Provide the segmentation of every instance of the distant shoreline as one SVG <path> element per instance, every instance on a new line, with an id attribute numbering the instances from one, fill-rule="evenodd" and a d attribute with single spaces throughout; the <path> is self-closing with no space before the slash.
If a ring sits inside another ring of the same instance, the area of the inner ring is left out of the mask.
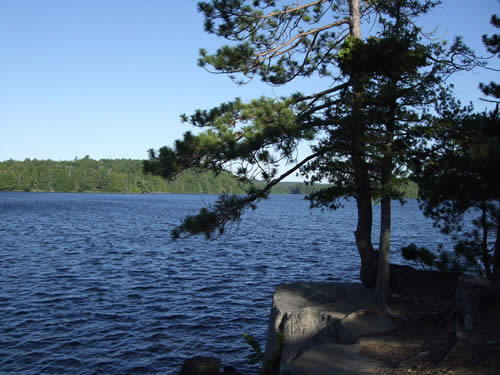
<path id="1" fill-rule="evenodd" d="M 107 159 L 95 160 L 87 157 L 70 161 L 33 160 L 16 161 L 12 160 L 0 162 L 0 191 L 34 192 L 119 194 L 245 194 L 249 187 L 250 183 L 243 183 L 235 176 L 229 172 L 225 171 L 215 174 L 211 172 L 192 169 L 187 170 L 177 176 L 175 180 L 166 180 L 159 176 L 143 173 L 143 160 L 121 159 Z M 289 194 L 306 195 L 332 186 L 318 183 L 311 185 L 304 182 L 280 182 L 271 189 L 271 194 Z M 405 199 L 417 197 L 418 189 L 416 184 L 409 182 L 401 186 Z M 266 182 L 257 180 L 253 182 L 257 187 L 264 187 Z"/>
<path id="2" fill-rule="evenodd" d="M 245 193 L 214 193 L 192 192 L 176 193 L 178 192 L 143 192 L 145 193 L 137 192 L 114 192 L 92 191 L 39 191 L 9 190 L 0 190 L 0 193 L 32 193 L 55 194 L 103 194 L 126 195 L 157 195 L 161 194 L 176 195 L 221 195 L 225 194 L 232 195 L 242 195 Z M 307 194 L 295 193 L 277 192 L 279 193 L 270 193 L 270 195 L 305 195 Z"/>

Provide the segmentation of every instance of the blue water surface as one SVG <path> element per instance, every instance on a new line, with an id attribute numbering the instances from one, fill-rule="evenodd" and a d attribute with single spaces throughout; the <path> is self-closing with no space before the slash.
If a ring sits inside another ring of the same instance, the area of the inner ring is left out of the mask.
<path id="1" fill-rule="evenodd" d="M 280 283 L 298 281 L 358 281 L 359 259 L 354 241 L 356 210 L 353 202 L 346 202 L 345 207 L 336 212 L 311 210 L 301 195 L 275 195 L 244 217 L 239 227 L 234 227 L 230 234 L 216 241 L 207 241 L 202 236 L 171 242 L 169 232 L 185 215 L 194 213 L 217 198 L 212 195 L 178 195 L 172 194 L 140 195 L 29 193 L 0 193 L 0 374 L 177 374 L 184 359 L 195 355 L 217 356 L 227 365 L 233 365 L 245 373 L 256 373 L 246 358 L 250 351 L 242 336 L 244 332 L 252 333 L 263 346 L 273 290 Z M 404 206 L 395 203 L 393 209 L 392 262 L 400 261 L 397 249 L 412 242 L 431 248 L 446 240 L 421 214 L 415 201 L 410 201 Z M 378 221 L 378 207 L 373 216 Z M 375 226 L 374 242 L 378 234 Z"/>

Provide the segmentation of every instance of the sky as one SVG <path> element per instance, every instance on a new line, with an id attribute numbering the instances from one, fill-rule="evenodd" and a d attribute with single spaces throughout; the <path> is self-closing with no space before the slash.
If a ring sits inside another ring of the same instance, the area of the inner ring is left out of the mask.
<path id="1" fill-rule="evenodd" d="M 192 114 L 196 108 L 207 109 L 237 97 L 249 99 L 264 95 L 278 96 L 299 90 L 315 91 L 326 83 L 314 79 L 288 88 L 272 88 L 256 80 L 245 86 L 237 86 L 228 77 L 209 73 L 197 66 L 198 52 L 201 47 L 213 51 L 225 42 L 203 31 L 203 17 L 197 12 L 195 0 L 170 1 L 162 0 L 0 0 L 0 161 L 34 159 L 70 160 L 88 155 L 93 159 L 110 158 L 146 159 L 148 149 L 171 144 L 191 127 L 179 120 L 180 113 Z M 486 55 L 480 35 L 494 33 L 495 29 L 488 24 L 491 14 L 500 12 L 499 0 L 444 0 L 442 5 L 420 21 L 426 31 L 435 31 L 435 38 L 451 40 L 460 34 L 468 45 L 480 54 Z M 453 76 L 457 96 L 464 102 L 473 101 L 477 110 L 485 109 L 486 104 L 477 100 L 482 95 L 477 87 L 480 82 L 498 80 L 498 72 L 478 69 Z M 498 59 L 491 59 L 491 66 L 499 68 Z"/>

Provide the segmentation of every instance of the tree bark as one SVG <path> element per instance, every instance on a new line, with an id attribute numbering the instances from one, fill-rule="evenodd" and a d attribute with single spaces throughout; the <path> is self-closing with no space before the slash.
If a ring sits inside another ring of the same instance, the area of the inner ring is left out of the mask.
<path id="1" fill-rule="evenodd" d="M 371 242 L 372 220 L 372 200 L 368 170 L 365 157 L 365 145 L 362 140 L 364 133 L 364 126 L 362 98 L 363 90 L 358 73 L 354 72 L 349 79 L 353 89 L 353 99 L 352 120 L 350 125 L 351 131 L 352 164 L 354 173 L 354 179 L 356 192 L 357 214 L 357 225 L 355 233 L 356 244 L 361 259 L 360 278 L 361 282 L 366 286 L 374 286 L 376 278 L 376 266 L 377 268 L 376 256 Z M 360 39 L 361 35 L 360 10 L 360 4 L 359 0 L 349 0 L 350 14 L 350 36 Z"/>
<path id="2" fill-rule="evenodd" d="M 391 202 L 393 186 L 393 142 L 394 138 L 396 109 L 397 104 L 395 98 L 392 98 L 390 107 L 387 114 L 386 123 L 385 143 L 384 147 L 381 167 L 382 175 L 382 182 L 380 229 L 379 252 L 377 270 L 376 293 L 375 292 L 377 306 L 384 312 L 386 309 L 386 301 L 390 280 L 390 272 L 389 268 L 390 256 L 391 211 Z M 396 90 L 396 86 L 395 81 L 391 82 L 392 90 Z"/>
<path id="3" fill-rule="evenodd" d="M 385 122 L 386 127 L 385 140 L 381 165 L 381 183 L 382 187 L 381 194 L 380 240 L 379 241 L 379 252 L 377 270 L 376 293 L 375 292 L 377 306 L 384 312 L 386 309 L 386 299 L 389 287 L 390 279 L 390 272 L 389 268 L 390 258 L 391 209 L 391 203 L 393 187 L 393 145 L 396 122 L 396 113 L 397 101 L 396 97 L 392 97 Z M 389 83 L 393 94 L 397 89 L 396 79 L 393 77 Z"/>
<path id="4" fill-rule="evenodd" d="M 495 287 L 499 289 L 500 289 L 500 254 L 499 250 L 500 244 L 500 211 L 497 220 L 497 232 L 495 244 L 494 255 L 494 260 L 493 277 L 492 276 L 494 288 Z"/>
<path id="5" fill-rule="evenodd" d="M 387 84 L 389 89 L 388 94 L 388 101 L 389 105 L 385 117 L 385 139 L 382 152 L 381 171 L 381 212 L 379 250 L 376 287 L 375 297 L 378 308 L 385 312 L 387 311 L 386 303 L 390 282 L 390 256 L 391 210 L 391 203 L 393 188 L 394 149 L 393 148 L 394 138 L 397 122 L 396 116 L 398 105 L 398 100 L 397 95 L 399 75 L 394 71 L 389 77 Z M 394 29 L 397 39 L 401 38 L 401 16 L 400 11 L 401 3 L 396 3 L 395 25 Z"/>
<path id="6" fill-rule="evenodd" d="M 356 199 L 357 207 L 357 227 L 355 233 L 356 244 L 361 261 L 360 276 L 361 282 L 366 286 L 374 286 L 376 281 L 377 265 L 377 255 L 374 250 L 371 239 L 372 229 L 372 209 L 371 194 L 369 189 L 362 189 L 362 183 L 357 182 L 358 188 Z"/>
<path id="7" fill-rule="evenodd" d="M 481 246 L 482 260 L 485 271 L 485 274 L 488 280 L 492 281 L 492 275 L 488 249 L 488 242 L 487 213 L 487 209 L 486 200 L 481 203 L 482 216 L 481 214 L 481 224 L 483 233 L 482 234 L 482 241 Z"/>
<path id="8" fill-rule="evenodd" d="M 361 39 L 361 34 L 360 11 L 360 1 L 358 0 L 351 0 L 349 1 L 350 13 L 350 34 L 351 36 L 356 38 Z"/>
<path id="9" fill-rule="evenodd" d="M 381 310 L 385 310 L 386 306 L 386 300 L 389 287 L 390 277 L 390 242 L 391 220 L 391 196 L 386 196 L 382 198 L 381 207 L 381 223 L 378 262 L 377 267 L 376 292 L 375 291 L 376 303 Z"/>

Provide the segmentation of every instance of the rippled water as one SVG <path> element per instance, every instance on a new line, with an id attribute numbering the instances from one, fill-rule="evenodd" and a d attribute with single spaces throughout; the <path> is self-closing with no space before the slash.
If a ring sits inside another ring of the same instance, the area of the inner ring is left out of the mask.
<path id="1" fill-rule="evenodd" d="M 273 196 L 255 211 L 248 214 L 231 236 L 212 243 L 200 237 L 171 243 L 168 232 L 184 215 L 196 212 L 201 205 L 214 200 L 216 196 L 182 195 L 128 195 L 0 193 L 0 374 L 177 374 L 184 358 L 196 355 L 213 355 L 249 374 L 254 370 L 245 359 L 249 351 L 241 336 L 245 331 L 253 334 L 263 345 L 272 295 L 276 284 L 298 280 L 317 281 L 334 280 L 357 281 L 359 262 L 353 235 L 356 218 L 355 205 L 349 201 L 342 210 L 333 213 L 309 209 L 302 196 L 292 195 Z M 403 208 L 395 203 L 393 215 L 393 249 L 414 241 L 431 247 L 444 239 L 418 211 L 416 202 L 410 201 Z"/>

